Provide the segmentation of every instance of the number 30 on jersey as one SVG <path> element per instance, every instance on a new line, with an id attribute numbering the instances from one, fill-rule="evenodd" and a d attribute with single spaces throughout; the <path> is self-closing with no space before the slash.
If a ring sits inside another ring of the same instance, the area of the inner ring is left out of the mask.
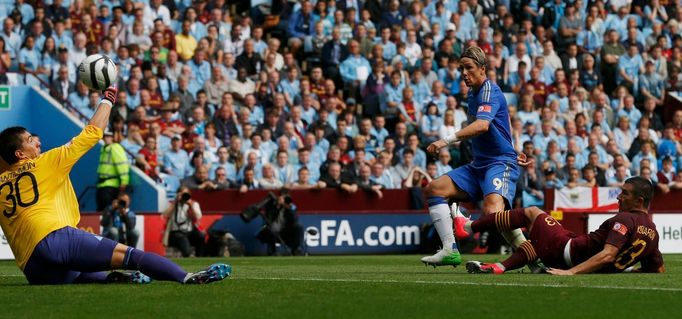
<path id="1" fill-rule="evenodd" d="M 2 212 L 5 217 L 10 218 L 16 214 L 17 206 L 25 208 L 35 204 L 39 199 L 39 195 L 37 181 L 34 175 L 30 172 L 23 172 L 17 176 L 13 183 L 9 181 L 0 185 L 0 199 L 3 199 L 7 201 L 8 205 L 6 205 Z M 22 198 L 20 186 L 25 183 L 31 183 L 31 187 L 33 194 L 32 198 Z"/>

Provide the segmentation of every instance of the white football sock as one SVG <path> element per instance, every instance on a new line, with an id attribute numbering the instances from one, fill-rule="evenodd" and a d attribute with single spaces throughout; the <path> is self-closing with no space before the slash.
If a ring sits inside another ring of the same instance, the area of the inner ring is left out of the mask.
<path id="1" fill-rule="evenodd" d="M 437 204 L 439 205 L 430 206 L 429 209 L 430 216 L 442 242 L 444 248 L 448 248 L 456 251 L 458 250 L 456 244 L 454 236 L 453 229 L 452 220 L 450 214 L 450 210 L 447 204 Z"/>
<path id="2" fill-rule="evenodd" d="M 183 283 L 186 283 L 188 279 L 192 276 L 193 276 L 194 273 L 192 273 L 188 272 L 183 280 Z"/>
<path id="3" fill-rule="evenodd" d="M 509 244 L 515 249 L 519 247 L 522 243 L 526 241 L 525 237 L 520 229 L 515 229 L 509 232 L 502 232 L 501 234 L 505 239 L 507 242 Z"/>

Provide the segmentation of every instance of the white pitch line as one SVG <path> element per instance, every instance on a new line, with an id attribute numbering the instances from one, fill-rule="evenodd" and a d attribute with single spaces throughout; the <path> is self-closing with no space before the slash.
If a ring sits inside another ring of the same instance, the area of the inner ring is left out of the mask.
<path id="1" fill-rule="evenodd" d="M 337 279 L 315 278 L 296 278 L 274 277 L 235 277 L 234 280 L 252 280 L 275 281 L 299 281 L 322 282 L 360 283 L 383 283 L 394 284 L 394 283 L 427 285 L 431 284 L 440 285 L 457 285 L 480 286 L 495 286 L 518 287 L 562 288 L 585 288 L 598 289 L 621 290 L 661 291 L 682 292 L 682 288 L 648 287 L 616 286 L 607 286 L 603 285 L 591 286 L 572 285 L 560 284 L 537 284 L 515 283 L 489 283 L 479 282 L 457 281 L 426 281 L 420 280 L 410 281 L 388 280 L 352 279 Z"/>

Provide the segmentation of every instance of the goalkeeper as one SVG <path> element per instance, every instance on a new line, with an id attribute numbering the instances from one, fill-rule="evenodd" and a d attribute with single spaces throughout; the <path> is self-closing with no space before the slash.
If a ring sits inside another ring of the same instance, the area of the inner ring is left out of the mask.
<path id="1" fill-rule="evenodd" d="M 81 230 L 76 228 L 80 218 L 78 202 L 68 175 L 77 161 L 101 139 L 117 94 L 117 87 L 111 87 L 106 90 L 97 110 L 81 133 L 63 146 L 41 153 L 41 142 L 23 127 L 10 127 L 0 132 L 0 157 L 10 166 L 0 174 L 0 224 L 19 266 L 30 284 L 51 284 L 124 282 L 143 283 L 149 282 L 150 278 L 185 283 L 206 283 L 223 279 L 230 274 L 231 268 L 225 264 L 215 264 L 204 270 L 196 273 L 188 273 L 170 260 L 152 253 L 148 253 Z M 134 272 L 104 272 L 111 269 L 126 269 Z"/>

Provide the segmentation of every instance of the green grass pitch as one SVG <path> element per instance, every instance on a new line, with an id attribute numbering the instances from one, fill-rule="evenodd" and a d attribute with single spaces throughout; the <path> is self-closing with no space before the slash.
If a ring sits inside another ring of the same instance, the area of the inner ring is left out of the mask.
<path id="1" fill-rule="evenodd" d="M 175 283 L 157 282 L 147 285 L 94 285 L 30 286 L 12 261 L 0 262 L 0 318 L 287 318 L 586 318 L 678 318 L 682 299 L 682 255 L 665 255 L 666 274 L 649 274 L 586 275 L 570 277 L 557 277 L 524 273 L 509 273 L 500 276 L 467 274 L 463 266 L 434 268 L 422 266 L 417 255 L 397 256 L 350 256 L 268 257 L 213 259 L 184 259 L 176 261 L 191 272 L 217 261 L 231 263 L 234 269 L 233 276 L 225 281 L 203 286 L 183 286 Z M 503 256 L 467 256 L 465 260 L 473 259 L 493 261 Z"/>

